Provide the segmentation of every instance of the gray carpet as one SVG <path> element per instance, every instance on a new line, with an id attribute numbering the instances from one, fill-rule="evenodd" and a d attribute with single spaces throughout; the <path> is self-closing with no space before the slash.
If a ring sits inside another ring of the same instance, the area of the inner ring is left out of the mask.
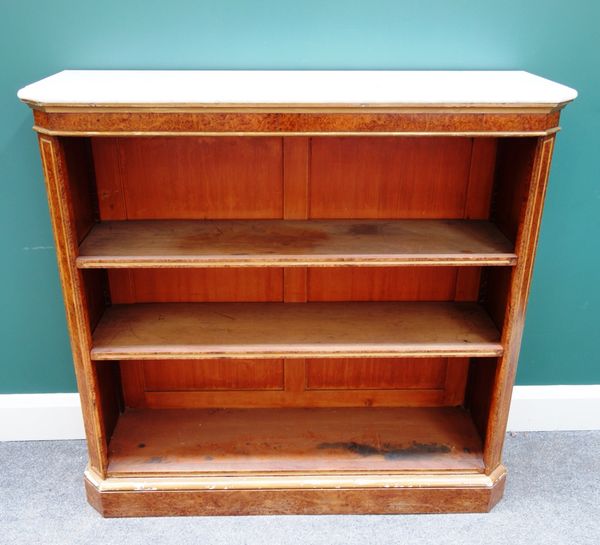
<path id="1" fill-rule="evenodd" d="M 228 517 L 206 517 L 135 519 L 103 519 L 85 501 L 81 477 L 85 464 L 85 447 L 82 441 L 0 443 L 0 545 L 139 544 L 218 544 L 329 545 L 426 544 L 595 545 L 600 545 L 600 432 L 557 432 L 553 433 L 520 433 L 507 436 L 505 460 L 509 473 L 505 497 L 490 514 L 481 515 L 313 516 Z"/>

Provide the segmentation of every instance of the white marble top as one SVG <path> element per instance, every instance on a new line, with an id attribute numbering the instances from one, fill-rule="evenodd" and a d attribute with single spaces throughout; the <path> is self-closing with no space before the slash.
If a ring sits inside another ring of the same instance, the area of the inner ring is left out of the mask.
<path id="1" fill-rule="evenodd" d="M 569 102 L 577 96 L 577 92 L 571 88 L 523 71 L 112 71 L 68 71 L 61 72 L 27 86 L 18 92 L 18 98 L 37 107 L 80 107 L 84 106 L 105 107 L 132 106 L 207 106 L 214 107 L 238 105 L 242 107 L 251 105 L 300 107 L 304 105 L 373 107 L 382 106 L 410 107 L 420 105 L 443 106 L 553 106 Z"/>

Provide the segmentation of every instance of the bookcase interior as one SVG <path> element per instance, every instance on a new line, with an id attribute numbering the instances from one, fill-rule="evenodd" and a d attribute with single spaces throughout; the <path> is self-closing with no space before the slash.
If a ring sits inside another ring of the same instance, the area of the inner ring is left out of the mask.
<path id="1" fill-rule="evenodd" d="M 92 338 L 92 359 L 100 391 L 110 475 L 320 471 L 387 471 L 449 470 L 482 472 L 489 408 L 497 385 L 497 368 L 512 271 L 518 258 L 515 249 L 538 143 L 535 137 L 298 136 L 132 137 L 62 137 L 79 249 L 77 261 L 85 291 Z"/>

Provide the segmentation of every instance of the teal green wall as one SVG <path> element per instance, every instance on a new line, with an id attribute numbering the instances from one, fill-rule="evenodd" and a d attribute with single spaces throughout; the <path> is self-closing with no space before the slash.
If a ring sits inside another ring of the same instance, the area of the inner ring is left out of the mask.
<path id="1" fill-rule="evenodd" d="M 600 17 L 600 3 L 590 0 L 509 0 L 335 1 L 315 0 L 223 1 L 83 1 L 21 2 L 2 0 L 0 7 L 0 175 L 1 320 L 0 393 L 75 391 L 75 386 L 39 159 L 29 109 L 15 98 L 19 87 L 63 69 L 121 68 L 410 69 L 524 69 L 577 88 L 581 97 L 565 111 L 557 144 L 535 272 L 518 378 L 520 384 L 600 383 L 600 355 L 597 348 L 600 335 L 600 179 L 598 155 L 600 151 L 600 33 L 596 27 Z"/>

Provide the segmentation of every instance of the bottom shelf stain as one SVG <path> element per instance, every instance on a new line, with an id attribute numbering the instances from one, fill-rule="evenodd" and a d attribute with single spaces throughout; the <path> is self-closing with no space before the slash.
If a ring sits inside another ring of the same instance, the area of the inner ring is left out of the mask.
<path id="1" fill-rule="evenodd" d="M 387 460 L 392 460 L 425 454 L 448 453 L 452 450 L 448 445 L 436 443 L 425 443 L 413 442 L 407 446 L 402 446 L 385 443 L 378 447 L 371 445 L 352 441 L 346 442 L 320 443 L 317 447 L 320 449 L 337 449 L 346 450 L 364 457 L 371 456 L 381 455 Z"/>

